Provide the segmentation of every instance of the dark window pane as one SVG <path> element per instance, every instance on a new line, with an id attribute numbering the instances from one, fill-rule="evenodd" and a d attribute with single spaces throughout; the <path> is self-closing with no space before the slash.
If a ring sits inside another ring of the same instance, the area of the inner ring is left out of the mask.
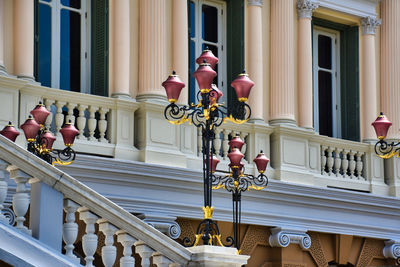
<path id="1" fill-rule="evenodd" d="M 80 62 L 81 58 L 81 18 L 79 13 L 63 9 L 61 12 L 61 16 L 60 61 L 60 89 L 62 89 L 80 92 L 80 82 L 81 66 Z"/>
<path id="2" fill-rule="evenodd" d="M 318 89 L 319 99 L 318 103 L 319 111 L 319 133 L 322 135 L 326 135 L 332 137 L 332 79 L 332 75 L 330 72 L 322 71 L 318 71 Z"/>
<path id="3" fill-rule="evenodd" d="M 62 5 L 73 8 L 80 9 L 81 7 L 81 0 L 61 0 Z"/>
<path id="4" fill-rule="evenodd" d="M 214 7 L 206 5 L 202 5 L 202 36 L 203 40 L 209 41 L 214 43 L 218 42 L 218 11 L 216 7 Z"/>
<path id="5" fill-rule="evenodd" d="M 195 3 L 191 1 L 190 0 L 189 7 L 189 34 L 190 38 L 194 38 L 195 36 Z"/>
<path id="6" fill-rule="evenodd" d="M 196 57 L 195 52 L 195 42 L 191 40 L 190 39 L 189 52 L 189 81 L 190 99 L 190 103 L 196 103 L 196 82 L 194 77 L 193 76 L 194 70 L 195 72 L 196 65 L 195 61 Z"/>
<path id="7" fill-rule="evenodd" d="M 39 35 L 38 42 L 38 68 L 37 72 L 38 76 L 38 81 L 44 86 L 51 87 L 51 9 L 49 5 L 43 4 L 39 4 L 38 11 L 38 37 Z"/>
<path id="8" fill-rule="evenodd" d="M 42 0 L 40 1 L 47 2 L 51 2 L 51 0 Z"/>
<path id="9" fill-rule="evenodd" d="M 332 67 L 332 40 L 330 37 L 322 35 L 318 35 L 318 66 L 322 68 L 329 69 L 333 68 Z"/>

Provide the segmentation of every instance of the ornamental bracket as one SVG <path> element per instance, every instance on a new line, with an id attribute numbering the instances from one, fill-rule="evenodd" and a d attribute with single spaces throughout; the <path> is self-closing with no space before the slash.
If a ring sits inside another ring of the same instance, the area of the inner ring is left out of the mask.
<path id="1" fill-rule="evenodd" d="M 383 249 L 383 255 L 386 257 L 384 258 L 389 258 L 396 259 L 400 257 L 400 241 L 390 240 L 386 241 L 385 242 L 385 246 Z"/>
<path id="2" fill-rule="evenodd" d="M 143 213 L 136 215 L 137 217 L 141 219 L 148 224 L 173 239 L 177 239 L 180 235 L 181 233 L 181 229 L 179 225 L 176 221 L 176 217 L 171 216 L 164 214 L 150 212 L 152 213 Z"/>
<path id="3" fill-rule="evenodd" d="M 286 247 L 290 245 L 288 244 L 297 244 L 304 250 L 308 250 L 311 246 L 311 240 L 310 235 L 306 234 L 306 230 L 299 229 L 295 229 L 279 227 L 275 227 L 271 229 L 271 234 L 269 238 L 269 243 L 271 247 Z"/>

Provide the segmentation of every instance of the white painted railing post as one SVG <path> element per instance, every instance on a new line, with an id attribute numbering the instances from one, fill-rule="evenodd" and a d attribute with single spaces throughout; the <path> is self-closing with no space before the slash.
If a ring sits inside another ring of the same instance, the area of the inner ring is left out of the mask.
<path id="1" fill-rule="evenodd" d="M 116 247 L 112 244 L 114 244 L 114 239 L 113 237 L 115 233 L 118 229 L 107 221 L 107 220 L 103 219 L 99 219 L 97 222 L 99 226 L 99 231 L 103 232 L 105 236 L 105 246 L 103 246 L 101 251 L 102 253 L 102 260 L 105 267 L 111 267 L 114 265 L 116 258 L 116 253 L 117 255 Z"/>
<path id="2" fill-rule="evenodd" d="M 88 106 L 86 105 L 79 104 L 78 107 L 77 106 L 79 112 L 77 120 L 77 126 L 79 133 L 79 134 L 77 137 L 77 139 L 85 140 L 86 139 L 84 135 L 84 131 L 86 124 L 85 110 L 86 110 Z"/>
<path id="3" fill-rule="evenodd" d="M 130 267 L 135 266 L 135 260 L 133 256 L 132 258 L 132 248 L 133 244 L 138 240 L 127 234 L 124 230 L 120 230 L 116 232 L 117 237 L 117 241 L 122 244 L 123 248 L 123 257 L 121 257 L 120 262 L 120 267 Z"/>
<path id="4" fill-rule="evenodd" d="M 107 129 L 107 124 L 106 115 L 109 111 L 109 109 L 101 107 L 99 111 L 100 115 L 100 119 L 98 122 L 99 136 L 99 142 L 103 142 L 108 143 L 108 141 L 105 137 L 105 133 Z"/>
<path id="5" fill-rule="evenodd" d="M 154 252 L 154 250 L 148 246 L 142 241 L 138 240 L 140 241 L 138 241 L 134 243 L 135 247 L 135 252 L 140 255 L 141 259 L 141 263 L 142 267 L 149 267 L 150 265 L 150 258 L 151 256 Z"/>
<path id="6" fill-rule="evenodd" d="M 152 255 L 153 260 L 153 264 L 157 266 L 158 267 L 169 267 L 172 262 L 171 260 L 170 260 L 159 252 L 154 252 Z"/>
<path id="7" fill-rule="evenodd" d="M 17 185 L 16 192 L 13 197 L 12 203 L 13 205 L 13 209 L 16 215 L 16 228 L 30 235 L 31 235 L 31 231 L 24 225 L 25 220 L 25 216 L 27 212 L 29 207 L 30 201 L 29 189 L 27 189 L 27 183 L 31 177 L 31 176 L 20 170 L 16 166 L 11 165 L 7 169 L 10 173 L 10 178 L 14 180 Z"/>
<path id="8" fill-rule="evenodd" d="M 56 129 L 55 136 L 61 136 L 60 132 L 59 132 L 62 127 L 62 126 L 64 122 L 64 114 L 62 113 L 62 109 L 66 103 L 67 102 L 57 101 L 56 101 L 55 105 L 57 109 L 56 108 L 55 121 Z"/>
<path id="9" fill-rule="evenodd" d="M 73 254 L 74 246 L 74 242 L 76 241 L 78 234 L 78 225 L 76 222 L 75 213 L 78 209 L 80 206 L 76 203 L 73 201 L 69 199 L 64 199 L 64 210 L 66 214 L 66 218 L 65 222 L 63 226 L 63 239 L 66 244 L 65 247 L 66 253 L 65 255 L 70 258 L 73 262 L 79 263 L 80 259 Z"/>
<path id="10" fill-rule="evenodd" d="M 6 198 L 8 189 L 8 183 L 5 181 L 7 177 L 9 174 L 7 170 L 8 163 L 0 159 L 0 222 L 4 222 L 2 223 L 8 224 L 9 220 L 7 218 L 2 212 L 3 208 L 4 210 L 4 206 L 3 204 Z"/>
<path id="11" fill-rule="evenodd" d="M 79 218 L 85 222 L 86 226 L 86 233 L 82 238 L 82 244 L 83 250 L 85 254 L 86 267 L 93 267 L 94 253 L 96 252 L 98 241 L 98 236 L 94 234 L 95 230 L 95 225 L 94 225 L 99 218 L 99 217 L 94 214 L 91 212 L 85 207 L 82 207 L 78 209 L 79 214 Z"/>
<path id="12" fill-rule="evenodd" d="M 88 139 L 89 141 L 93 141 L 97 139 L 94 136 L 95 131 L 97 124 L 97 122 L 95 118 L 95 112 L 99 109 L 96 107 L 91 105 L 89 108 L 89 116 L 88 125 L 89 135 Z"/>

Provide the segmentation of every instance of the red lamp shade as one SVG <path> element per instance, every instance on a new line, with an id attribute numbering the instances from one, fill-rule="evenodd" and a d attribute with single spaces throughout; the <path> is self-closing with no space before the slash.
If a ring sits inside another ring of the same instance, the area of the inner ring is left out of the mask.
<path id="1" fill-rule="evenodd" d="M 231 167 L 234 168 L 239 168 L 241 163 L 241 161 L 244 156 L 237 148 L 234 148 L 228 155 L 229 158 L 231 163 L 230 164 Z"/>
<path id="2" fill-rule="evenodd" d="M 372 125 L 374 128 L 378 139 L 384 139 L 387 135 L 387 133 L 389 129 L 392 124 L 382 112 L 381 112 L 379 116 L 377 118 L 372 124 Z"/>
<path id="3" fill-rule="evenodd" d="M 50 113 L 45 107 L 42 103 L 43 102 L 39 102 L 39 104 L 30 112 L 33 116 L 37 123 L 41 125 L 45 125 L 44 124 L 47 118 Z"/>
<path id="4" fill-rule="evenodd" d="M 268 164 L 270 160 L 267 158 L 263 152 L 264 151 L 260 151 L 260 152 L 254 160 L 253 160 L 255 163 L 259 172 L 260 173 L 264 173 Z"/>
<path id="5" fill-rule="evenodd" d="M 203 50 L 202 54 L 196 59 L 196 63 L 200 65 L 201 64 L 205 61 L 206 63 L 210 64 L 212 69 L 214 69 L 219 60 L 218 59 L 212 52 L 212 51 L 207 48 L 205 49 L 207 50 Z"/>
<path id="6" fill-rule="evenodd" d="M 197 81 L 197 82 L 199 86 L 200 90 L 207 89 L 207 90 L 211 89 L 211 84 L 214 78 L 216 77 L 217 73 L 211 68 L 210 64 L 206 63 L 202 63 L 199 67 L 193 74 L 193 75 Z"/>
<path id="7" fill-rule="evenodd" d="M 1 132 L 0 130 L 0 134 L 4 136 L 10 140 L 14 142 L 15 142 L 17 136 L 20 134 L 15 128 L 12 124 L 13 123 L 9 122 L 8 125 L 5 126 Z"/>
<path id="8" fill-rule="evenodd" d="M 215 153 L 212 158 L 212 172 L 213 174 L 216 170 L 216 168 L 218 164 L 220 161 L 216 156 Z"/>
<path id="9" fill-rule="evenodd" d="M 41 127 L 33 118 L 32 115 L 29 115 L 28 119 L 22 124 L 20 128 L 23 130 L 27 141 L 30 142 L 36 141 L 35 140 L 37 135 Z"/>
<path id="10" fill-rule="evenodd" d="M 53 144 L 56 139 L 50 131 L 46 130 L 41 136 L 42 139 L 46 139 L 42 141 L 42 143 L 48 150 L 52 150 Z"/>
<path id="11" fill-rule="evenodd" d="M 211 104 L 213 104 L 218 103 L 219 99 L 223 96 L 223 94 L 214 83 L 213 85 L 212 83 L 211 88 L 216 91 L 210 91 L 209 98 Z"/>
<path id="12" fill-rule="evenodd" d="M 231 85 L 235 90 L 237 97 L 240 102 L 244 102 L 247 101 L 248 98 L 250 93 L 251 88 L 254 86 L 254 82 L 250 80 L 247 74 L 246 74 L 244 70 L 243 73 L 239 74 L 237 78 L 231 83 Z"/>
<path id="13" fill-rule="evenodd" d="M 179 98 L 179 96 L 183 87 L 185 87 L 185 85 L 176 74 L 175 70 L 174 72 L 173 70 L 172 75 L 169 76 L 167 80 L 162 83 L 162 85 L 165 89 L 169 103 L 175 103 Z"/>
<path id="14" fill-rule="evenodd" d="M 239 166 L 236 166 L 234 167 L 238 168 L 239 174 L 241 172 L 244 166 L 244 164 L 245 163 L 241 162 L 240 161 Z M 234 168 L 233 167 L 232 163 L 228 165 L 230 168 Z"/>
<path id="15" fill-rule="evenodd" d="M 61 135 L 62 134 L 65 146 L 67 146 L 69 147 L 73 145 L 75 137 L 79 132 L 71 122 L 71 120 L 69 120 L 69 122 L 65 124 L 63 128 L 60 131 Z"/>
<path id="16" fill-rule="evenodd" d="M 238 134 L 236 134 L 236 136 L 228 143 L 232 151 L 235 147 L 236 148 L 240 151 L 241 151 L 243 144 L 244 146 L 244 141 L 242 140 Z"/>

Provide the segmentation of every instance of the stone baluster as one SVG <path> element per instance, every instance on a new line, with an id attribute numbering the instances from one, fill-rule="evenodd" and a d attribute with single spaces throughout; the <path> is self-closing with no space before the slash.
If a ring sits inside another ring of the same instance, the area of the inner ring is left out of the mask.
<path id="1" fill-rule="evenodd" d="M 247 139 L 245 139 L 248 134 L 249 133 L 244 132 L 240 132 L 240 138 L 244 141 L 244 145 L 242 146 L 241 153 L 245 154 L 244 161 L 250 161 L 252 160 L 248 158 L 248 155 L 246 155 L 247 149 L 247 144 L 245 140 Z"/>
<path id="2" fill-rule="evenodd" d="M 94 253 L 96 252 L 98 241 L 98 237 L 95 233 L 94 235 L 95 229 L 95 223 L 100 218 L 91 212 L 85 207 L 82 207 L 78 209 L 79 214 L 79 218 L 85 222 L 86 226 L 86 233 L 82 238 L 82 246 L 86 257 L 85 258 L 86 264 L 85 266 L 89 267 L 87 266 L 93 267 Z"/>
<path id="3" fill-rule="evenodd" d="M 354 159 L 354 155 L 357 153 L 354 151 L 350 151 L 349 154 L 349 166 L 350 178 L 355 178 L 354 173 L 356 167 L 356 163 Z"/>
<path id="4" fill-rule="evenodd" d="M 198 127 L 197 130 L 197 153 L 198 157 L 200 157 L 202 153 L 202 134 L 201 127 Z"/>
<path id="5" fill-rule="evenodd" d="M 223 159 L 225 160 L 227 159 L 227 155 L 229 150 L 229 135 L 231 131 L 226 129 L 224 130 L 223 131 L 223 138 L 222 145 L 223 155 Z"/>
<path id="6" fill-rule="evenodd" d="M 49 99 L 45 99 L 44 102 L 46 109 L 51 112 L 51 107 L 54 103 L 56 101 Z M 53 118 L 53 114 L 51 113 L 50 113 L 47 118 L 45 122 L 45 127 L 48 129 L 50 129 Z"/>
<path id="7" fill-rule="evenodd" d="M 68 102 L 66 106 L 67 106 L 68 112 L 67 116 L 66 117 L 66 122 L 72 121 L 71 122 L 74 126 L 75 122 L 75 117 L 73 111 L 74 113 L 74 108 L 78 105 Z"/>
<path id="8" fill-rule="evenodd" d="M 321 146 L 321 173 L 322 175 L 326 175 L 327 174 L 325 170 L 326 168 L 327 158 L 325 154 L 326 149 L 327 151 L 327 146 Z"/>
<path id="9" fill-rule="evenodd" d="M 356 173 L 357 179 L 362 179 L 360 178 L 365 179 L 362 176 L 363 166 L 362 157 L 364 153 L 360 152 L 357 152 L 356 155 Z"/>
<path id="10" fill-rule="evenodd" d="M 108 141 L 105 137 L 105 133 L 107 129 L 107 125 L 106 114 L 110 111 L 108 110 L 110 109 L 101 107 L 99 110 L 100 116 L 100 120 L 98 121 L 99 135 L 100 135 L 99 142 L 103 142 L 108 143 Z"/>
<path id="11" fill-rule="evenodd" d="M 80 139 L 83 140 L 87 138 L 84 135 L 84 131 L 86 124 L 85 110 L 89 107 L 86 105 L 79 104 L 77 108 L 78 108 L 79 114 L 77 120 L 77 128 L 79 132 L 79 134 L 77 137 L 77 139 Z"/>
<path id="12" fill-rule="evenodd" d="M 335 157 L 334 161 L 335 173 L 337 177 L 341 176 L 340 172 L 341 166 L 341 161 L 342 161 L 340 157 L 340 152 L 341 154 L 342 149 L 336 148 L 335 151 Z"/>
<path id="13" fill-rule="evenodd" d="M 332 147 L 328 147 L 327 150 L 328 154 L 327 152 L 327 161 L 328 175 L 330 175 L 331 176 L 333 172 L 334 160 L 332 153 L 333 155 L 333 149 Z"/>
<path id="14" fill-rule="evenodd" d="M 99 231 L 103 232 L 105 236 L 105 246 L 103 246 L 101 251 L 102 253 L 102 259 L 104 266 L 108 267 L 112 267 L 114 264 L 116 259 L 116 255 L 117 251 L 115 246 L 113 246 L 114 242 L 114 238 L 113 237 L 115 233 L 118 229 L 113 225 L 108 222 L 107 220 L 103 219 L 99 219 L 97 222 L 99 226 Z"/>
<path id="15" fill-rule="evenodd" d="M 218 158 L 220 153 L 221 147 L 221 139 L 220 137 L 221 129 L 216 129 L 215 132 L 214 148 L 215 154 L 216 154 Z"/>
<path id="16" fill-rule="evenodd" d="M 90 112 L 88 123 L 89 136 L 88 139 L 89 141 L 93 141 L 97 139 L 94 136 L 95 131 L 97 123 L 96 119 L 95 118 L 95 114 L 98 109 L 98 108 L 94 106 L 90 106 L 89 109 L 89 114 Z"/>
<path id="17" fill-rule="evenodd" d="M 64 247 L 66 251 L 65 255 L 69 258 L 75 263 L 79 263 L 80 259 L 73 254 L 74 246 L 74 242 L 76 241 L 78 233 L 78 225 L 76 222 L 75 216 L 75 212 L 77 211 L 80 206 L 76 203 L 69 199 L 64 199 L 64 210 L 66 214 L 65 218 L 65 222 L 63 225 L 63 239 L 66 245 Z"/>
<path id="18" fill-rule="evenodd" d="M 16 192 L 13 197 L 12 203 L 13 205 L 13 209 L 16 215 L 16 228 L 30 235 L 31 235 L 31 231 L 24 225 L 25 220 L 25 216 L 28 210 L 30 203 L 30 191 L 27 187 L 27 184 L 31 176 L 20 170 L 15 166 L 12 165 L 7 168 L 10 174 L 10 178 L 14 180 L 17 185 Z"/>
<path id="19" fill-rule="evenodd" d="M 3 204 L 6 198 L 8 189 L 8 183 L 5 181 L 9 173 L 8 173 L 7 169 L 8 163 L 0 159 L 0 222 L 7 224 L 9 223 L 9 221 L 6 216 L 2 213 L 3 208 L 4 210 L 4 206 Z"/>
<path id="20" fill-rule="evenodd" d="M 141 266 L 144 267 L 150 267 L 150 258 L 151 256 L 154 252 L 154 250 L 148 246 L 142 241 L 138 240 L 140 241 L 138 241 L 134 243 L 135 247 L 135 252 L 140 255 L 141 259 Z"/>
<path id="21" fill-rule="evenodd" d="M 350 151 L 351 150 L 347 150 L 345 148 L 342 152 L 342 164 L 343 176 L 344 178 L 348 178 L 348 174 L 347 174 L 348 172 L 349 162 L 347 158 L 347 156 Z"/>
<path id="22" fill-rule="evenodd" d="M 172 261 L 163 255 L 159 252 L 154 252 L 152 255 L 153 260 L 153 264 L 157 266 L 158 267 L 169 267 L 172 262 Z"/>
<path id="23" fill-rule="evenodd" d="M 117 241 L 122 244 L 123 248 L 123 257 L 121 257 L 120 262 L 120 267 L 128 267 L 135 266 L 135 259 L 132 255 L 132 247 L 133 245 L 137 240 L 122 230 L 120 230 L 116 232 L 117 237 Z"/>
<path id="24" fill-rule="evenodd" d="M 66 102 L 56 101 L 55 106 L 56 104 L 56 108 L 57 108 L 55 117 L 56 131 L 55 136 L 61 136 L 60 132 L 59 132 L 63 125 L 64 121 L 64 114 L 62 113 L 62 109 L 64 106 Z"/>

